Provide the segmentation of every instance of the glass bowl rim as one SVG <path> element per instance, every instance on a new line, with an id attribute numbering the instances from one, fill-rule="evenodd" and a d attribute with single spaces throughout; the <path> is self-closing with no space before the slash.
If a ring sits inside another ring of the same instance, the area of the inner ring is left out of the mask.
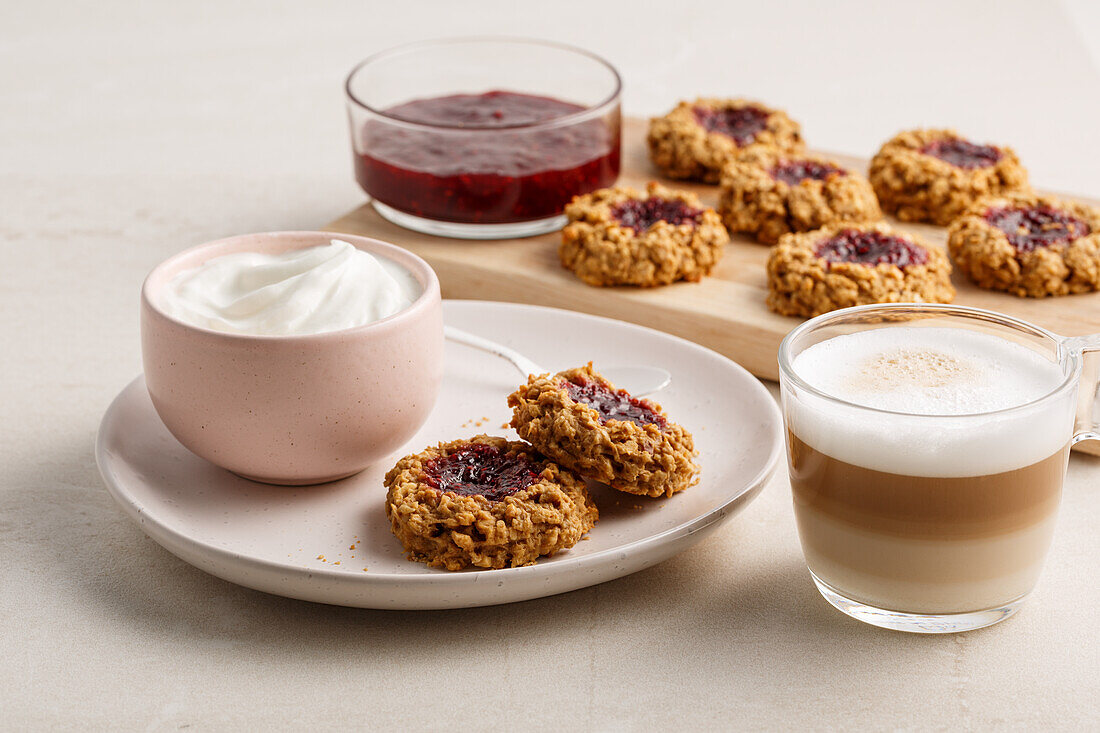
<path id="1" fill-rule="evenodd" d="M 619 102 L 622 90 L 622 78 L 615 66 L 601 56 L 571 44 L 518 36 L 487 36 L 458 36 L 411 42 L 391 47 L 368 56 L 353 67 L 345 80 L 345 94 L 348 102 L 377 117 L 384 118 L 388 124 L 412 129 L 461 132 L 498 132 L 504 130 L 538 130 L 573 125 L 605 114 Z M 369 65 L 380 60 L 433 47 L 478 43 L 504 43 L 547 47 L 580 55 L 596 62 L 610 72 L 613 82 L 613 89 L 604 99 L 581 110 L 547 120 L 531 123 L 492 126 L 472 125 L 444 125 L 414 122 L 392 115 L 367 103 L 355 95 L 352 90 L 352 81 L 359 72 Z"/>

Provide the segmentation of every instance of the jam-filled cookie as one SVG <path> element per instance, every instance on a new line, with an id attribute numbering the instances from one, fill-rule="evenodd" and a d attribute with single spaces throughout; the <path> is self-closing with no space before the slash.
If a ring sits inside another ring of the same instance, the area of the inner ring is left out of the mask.
<path id="1" fill-rule="evenodd" d="M 602 189 L 576 198 L 564 209 L 570 223 L 563 229 L 559 254 L 562 264 L 586 283 L 593 286 L 630 285 L 646 287 L 665 285 L 679 280 L 696 281 L 708 274 L 721 257 L 729 236 L 715 210 L 703 206 L 694 194 L 673 190 L 651 182 L 644 194 L 625 186 Z"/>
<path id="2" fill-rule="evenodd" d="M 723 169 L 718 211 L 729 231 L 750 233 L 760 242 L 774 244 L 782 234 L 813 230 L 832 223 L 844 221 L 874 221 L 882 218 L 877 199 L 867 179 L 845 168 L 834 160 L 806 154 L 790 155 L 767 149 L 745 152 Z"/>
<path id="3" fill-rule="evenodd" d="M 870 163 L 869 179 L 883 209 L 903 221 L 924 222 L 945 226 L 977 199 L 987 195 L 997 195 L 1008 192 L 1030 190 L 1027 173 L 1013 150 L 1009 147 L 972 143 L 949 129 L 923 129 L 900 133 L 883 145 Z"/>
<path id="4" fill-rule="evenodd" d="M 598 519 L 598 510 L 586 491 L 585 481 L 533 452 L 528 445 L 498 437 L 480 435 L 470 439 L 447 442 L 401 459 L 384 477 L 387 490 L 386 511 L 392 530 L 414 560 L 455 571 L 466 567 L 495 568 L 523 566 L 576 544 Z"/>
<path id="5" fill-rule="evenodd" d="M 1100 290 L 1100 209 L 1071 201 L 1025 193 L 1017 193 L 980 199 L 950 226 L 948 237 L 948 248 L 956 265 L 980 287 L 1008 292 L 1023 297 L 1040 297 Z"/>
<path id="6" fill-rule="evenodd" d="M 804 146 L 799 125 L 784 112 L 744 99 L 699 98 L 692 102 L 683 101 L 667 115 L 650 119 L 647 140 L 652 162 L 666 177 L 717 183 L 723 166 L 747 149 L 755 147 L 770 147 L 786 153 L 799 153 Z"/>
<path id="7" fill-rule="evenodd" d="M 669 496 L 694 484 L 698 468 L 693 460 L 696 453 L 691 433 L 669 420 L 659 405 L 644 399 L 638 399 L 617 388 L 589 365 L 551 375 L 530 376 L 527 383 L 509 396 L 508 403 L 513 409 L 512 427 L 538 451 L 587 478 L 606 483 L 620 491 L 650 497 Z"/>
<path id="8" fill-rule="evenodd" d="M 908 302 L 929 303 L 948 303 L 954 298 L 955 291 L 950 281 L 951 265 L 944 251 L 928 246 L 911 234 L 900 232 L 880 222 L 859 224 L 845 223 L 833 224 L 811 232 L 784 235 L 773 248 L 767 264 L 768 289 L 767 306 L 780 315 L 812 317 L 835 309 L 863 304 Z"/>

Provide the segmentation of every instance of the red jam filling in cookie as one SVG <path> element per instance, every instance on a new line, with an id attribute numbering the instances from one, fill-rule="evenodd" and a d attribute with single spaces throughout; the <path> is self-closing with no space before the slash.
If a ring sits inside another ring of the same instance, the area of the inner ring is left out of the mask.
<path id="1" fill-rule="evenodd" d="M 762 109 L 750 106 L 737 108 L 715 109 L 694 106 L 693 111 L 696 122 L 706 130 L 724 135 L 731 138 L 741 147 L 753 142 L 758 134 L 766 128 L 769 113 Z"/>
<path id="2" fill-rule="evenodd" d="M 993 146 L 972 143 L 966 140 L 957 138 L 946 138 L 932 141 L 923 147 L 920 152 L 939 159 L 959 168 L 966 169 L 977 169 L 992 166 L 1000 160 L 1003 154 L 999 149 Z"/>
<path id="3" fill-rule="evenodd" d="M 586 405 L 599 413 L 601 425 L 609 420 L 629 421 L 642 426 L 652 424 L 663 427 L 667 424 L 665 418 L 628 393 L 624 390 L 611 390 L 596 382 L 585 381 L 578 383 L 567 381 L 564 385 L 565 392 L 575 401 Z"/>
<path id="4" fill-rule="evenodd" d="M 1004 232 L 1010 244 L 1020 252 L 1029 252 L 1041 247 L 1072 241 L 1091 233 L 1090 225 L 1080 219 L 1064 212 L 1047 206 L 1029 208 L 1003 207 L 989 210 L 984 217 L 988 223 Z"/>
<path id="5" fill-rule="evenodd" d="M 793 160 L 781 162 L 770 170 L 770 174 L 775 180 L 783 182 L 791 186 L 797 185 L 804 180 L 824 180 L 833 174 L 848 175 L 846 170 L 830 164 L 807 160 Z"/>
<path id="6" fill-rule="evenodd" d="M 441 456 L 427 462 L 424 467 L 426 484 L 438 490 L 464 496 L 482 495 L 491 501 L 499 501 L 536 483 L 540 478 L 534 466 L 525 456 L 507 453 L 493 446 L 480 443 L 472 443 L 445 456 Z"/>
<path id="7" fill-rule="evenodd" d="M 852 229 L 847 229 L 818 244 L 815 251 L 817 257 L 829 263 L 857 263 L 872 266 L 883 264 L 892 264 L 902 268 L 912 265 L 920 265 L 927 262 L 928 254 L 926 250 L 903 238 L 874 231 L 863 231 Z"/>
<path id="8" fill-rule="evenodd" d="M 690 207 L 679 201 L 652 197 L 642 200 L 627 200 L 612 207 L 611 214 L 622 226 L 634 229 L 638 234 L 647 230 L 658 221 L 665 221 L 673 225 L 696 224 L 702 214 L 702 210 Z"/>

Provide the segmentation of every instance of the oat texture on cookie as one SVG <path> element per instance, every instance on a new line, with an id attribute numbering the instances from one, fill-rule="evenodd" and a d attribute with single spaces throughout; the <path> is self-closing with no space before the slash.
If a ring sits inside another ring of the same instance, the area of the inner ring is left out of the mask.
<path id="1" fill-rule="evenodd" d="M 870 162 L 869 178 L 883 210 L 903 221 L 932 223 L 945 227 L 980 197 L 1030 189 L 1027 173 L 1013 150 L 1009 147 L 980 144 L 967 140 L 951 129 L 918 129 L 900 133 L 884 144 Z"/>
<path id="2" fill-rule="evenodd" d="M 697 281 L 709 273 L 721 257 L 729 237 L 716 211 L 704 206 L 695 194 L 673 190 L 651 181 L 644 194 L 626 185 L 603 189 L 576 198 L 564 209 L 569 222 L 563 230 L 559 253 L 562 264 L 584 282 L 594 286 L 631 285 L 645 287 L 666 285 L 680 280 Z"/>
<path id="3" fill-rule="evenodd" d="M 783 234 L 813 230 L 832 223 L 847 221 L 855 222 L 880 220 L 882 216 L 875 194 L 866 178 L 841 166 L 837 161 L 804 153 L 793 155 L 766 148 L 756 148 L 744 152 L 723 168 L 718 212 L 729 231 L 749 233 L 762 243 L 774 244 Z"/>
<path id="4" fill-rule="evenodd" d="M 983 198 L 974 203 L 948 229 L 948 249 L 957 267 L 979 286 L 988 289 L 1008 292 L 1021 297 L 1057 296 L 1100 290 L 1100 209 L 1072 201 L 1028 193 L 1016 193 Z"/>
<path id="5" fill-rule="evenodd" d="M 527 444 L 481 434 L 473 438 L 441 444 L 402 458 L 386 475 L 387 498 L 385 508 L 392 530 L 412 559 L 452 571 L 472 567 L 494 569 L 527 565 L 575 545 L 598 519 L 598 511 L 587 492 L 583 479 L 532 451 Z"/>
<path id="6" fill-rule="evenodd" d="M 669 178 L 717 183 L 724 165 L 746 149 L 769 147 L 785 153 L 799 153 L 804 147 L 800 126 L 784 112 L 753 101 L 742 99 L 700 98 L 691 101 L 682 101 L 665 116 L 651 118 L 647 134 L 647 144 L 652 162 L 661 173 Z"/>
<path id="7" fill-rule="evenodd" d="M 509 396 L 508 403 L 513 409 L 512 425 L 521 437 L 549 458 L 587 478 L 605 483 L 622 492 L 652 497 L 670 496 L 687 488 L 697 481 L 698 468 L 694 460 L 696 454 L 692 434 L 667 418 L 659 405 L 648 400 L 635 398 L 615 387 L 590 365 L 553 374 L 531 375 L 527 383 Z"/>
<path id="8" fill-rule="evenodd" d="M 950 281 L 951 264 L 944 252 L 925 243 L 913 235 L 896 230 L 883 222 L 871 223 L 838 223 L 810 232 L 785 234 L 772 249 L 767 264 L 768 293 L 767 306 L 780 315 L 811 317 L 836 309 L 863 304 L 908 302 L 927 303 L 947 303 L 954 299 L 955 291 Z"/>

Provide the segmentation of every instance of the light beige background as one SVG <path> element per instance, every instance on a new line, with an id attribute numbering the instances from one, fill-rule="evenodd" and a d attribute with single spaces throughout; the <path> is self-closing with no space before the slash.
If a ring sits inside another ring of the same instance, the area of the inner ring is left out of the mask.
<path id="1" fill-rule="evenodd" d="M 917 124 L 955 124 L 976 138 L 1013 143 L 1042 187 L 1100 195 L 1100 152 L 1093 122 L 1100 117 L 1100 14 L 1090 2 L 685 4 L 628 2 L 456 3 L 15 3 L 0 3 L 0 655 L 0 728 L 237 729 L 241 728 L 698 729 L 702 728 L 1083 729 L 1100 725 L 1100 587 L 1094 572 L 1100 550 L 1100 459 L 1073 456 L 1056 542 L 1040 587 L 1020 615 L 992 629 L 946 638 L 913 637 L 864 627 L 832 610 L 816 595 L 800 558 L 785 475 L 712 539 L 656 568 L 596 588 L 511 606 L 445 613 L 384 613 L 311 605 L 238 588 L 194 570 L 155 545 L 112 504 L 97 475 L 91 450 L 99 418 L 114 395 L 140 371 L 136 298 L 142 276 L 166 255 L 201 241 L 242 232 L 317 227 L 363 201 L 351 178 L 341 94 L 342 75 L 361 56 L 400 41 L 458 33 L 505 32 L 568 40 L 605 54 L 625 72 L 627 113 L 651 114 L 696 91 L 753 95 L 791 109 L 814 146 L 866 155 L 899 128 Z"/>

